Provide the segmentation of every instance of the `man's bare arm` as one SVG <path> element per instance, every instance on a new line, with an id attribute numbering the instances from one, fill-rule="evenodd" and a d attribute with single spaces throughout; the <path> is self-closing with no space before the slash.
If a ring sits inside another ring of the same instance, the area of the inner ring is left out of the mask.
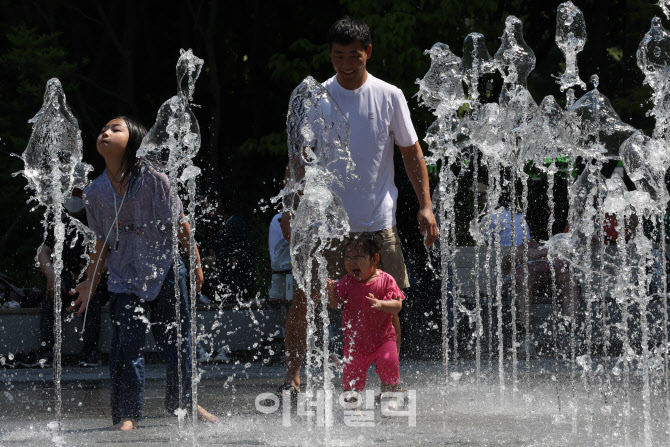
<path id="1" fill-rule="evenodd" d="M 432 204 L 430 196 L 429 179 L 426 165 L 421 147 L 418 141 L 414 145 L 406 147 L 399 147 L 403 160 L 406 172 L 416 194 L 420 208 L 417 217 L 421 232 L 424 236 L 426 245 L 430 247 L 436 241 L 438 233 L 436 221 L 432 209 Z"/>
<path id="2" fill-rule="evenodd" d="M 291 233 L 291 220 L 292 216 L 291 212 L 283 211 L 280 223 L 280 229 L 281 227 L 283 237 L 288 241 L 290 241 Z M 293 212 L 297 209 L 302 191 L 297 190 L 292 192 L 294 196 L 289 199 L 284 198 L 284 207 L 292 207 Z M 293 165 L 293 169 L 296 183 L 300 181 L 304 178 L 305 172 L 305 164 L 297 163 L 294 157 Z M 290 179 L 291 172 L 290 165 L 287 165 L 283 182 L 284 186 L 286 186 Z"/>

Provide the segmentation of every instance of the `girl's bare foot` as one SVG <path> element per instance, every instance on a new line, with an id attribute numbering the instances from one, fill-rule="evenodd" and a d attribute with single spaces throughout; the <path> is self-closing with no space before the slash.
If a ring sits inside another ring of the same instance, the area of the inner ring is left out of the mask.
<path id="1" fill-rule="evenodd" d="M 199 418 L 207 422 L 212 423 L 216 423 L 219 419 L 218 417 L 210 413 L 202 407 L 199 404 L 197 408 Z"/>
<path id="2" fill-rule="evenodd" d="M 137 421 L 130 419 L 126 419 L 114 425 L 110 428 L 110 430 L 115 431 L 129 431 L 138 428 L 138 424 Z"/>

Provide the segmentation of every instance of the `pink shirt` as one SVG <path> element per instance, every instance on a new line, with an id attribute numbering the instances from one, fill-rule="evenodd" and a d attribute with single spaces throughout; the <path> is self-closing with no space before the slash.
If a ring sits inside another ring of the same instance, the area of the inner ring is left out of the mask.
<path id="1" fill-rule="evenodd" d="M 396 339 L 396 333 L 392 323 L 392 314 L 373 308 L 365 297 L 372 293 L 377 299 L 384 300 L 401 299 L 405 298 L 392 276 L 378 269 L 378 276 L 367 282 L 360 282 L 348 274 L 338 281 L 335 288 L 339 301 L 343 306 L 342 318 L 345 341 L 345 355 L 352 350 L 368 353 L 374 352 L 386 341 Z"/>

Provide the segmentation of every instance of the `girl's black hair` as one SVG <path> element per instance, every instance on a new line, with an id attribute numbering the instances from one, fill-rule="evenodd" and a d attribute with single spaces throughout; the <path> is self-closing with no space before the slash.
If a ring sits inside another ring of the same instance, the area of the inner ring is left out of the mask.
<path id="1" fill-rule="evenodd" d="M 137 156 L 137 152 L 147 131 L 146 127 L 134 118 L 126 116 L 118 116 L 113 119 L 120 119 L 124 121 L 128 130 L 129 136 L 128 141 L 121 165 L 125 165 L 125 169 L 123 173 L 123 177 L 128 177 L 128 183 L 127 188 L 131 188 L 131 183 L 139 176 L 141 168 L 141 163 Z"/>
<path id="2" fill-rule="evenodd" d="M 348 239 L 345 245 L 345 250 L 351 247 L 361 247 L 366 255 L 369 255 L 373 260 L 375 257 L 375 255 L 380 253 L 380 249 L 379 245 L 375 242 L 372 236 L 363 234 L 354 236 Z"/>

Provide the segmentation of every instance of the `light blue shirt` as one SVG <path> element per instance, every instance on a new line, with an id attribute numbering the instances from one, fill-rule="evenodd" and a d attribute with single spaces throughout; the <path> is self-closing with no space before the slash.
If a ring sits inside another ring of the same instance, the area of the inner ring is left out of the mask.
<path id="1" fill-rule="evenodd" d="M 499 233 L 496 239 L 499 240 L 501 246 L 508 247 L 512 245 L 512 220 L 510 210 L 506 209 L 501 214 Z M 531 238 L 530 230 L 526 221 L 521 212 L 514 215 L 514 243 L 517 247 L 523 243 L 523 228 L 526 228 L 527 239 Z M 492 214 L 490 223 L 488 227 L 482 230 L 482 234 L 486 242 L 488 242 L 490 234 L 498 229 L 497 214 Z"/>
<path id="2" fill-rule="evenodd" d="M 172 210 L 171 188 L 167 176 L 145 165 L 127 192 L 125 199 L 116 193 L 105 171 L 84 189 L 84 203 L 87 214 L 89 227 L 95 232 L 98 239 L 107 242 L 109 249 L 107 264 L 109 272 L 108 288 L 109 292 L 134 294 L 148 301 L 153 300 L 158 294 L 166 275 L 173 263 L 172 256 L 172 216 L 182 217 L 183 207 L 181 200 L 177 197 L 175 210 Z"/>

